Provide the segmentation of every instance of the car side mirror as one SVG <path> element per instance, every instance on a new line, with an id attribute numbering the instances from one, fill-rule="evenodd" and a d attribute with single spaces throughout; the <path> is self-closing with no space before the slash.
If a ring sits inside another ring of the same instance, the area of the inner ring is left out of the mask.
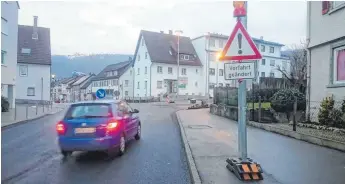
<path id="1" fill-rule="evenodd" d="M 139 110 L 135 109 L 133 109 L 132 113 L 139 113 Z"/>

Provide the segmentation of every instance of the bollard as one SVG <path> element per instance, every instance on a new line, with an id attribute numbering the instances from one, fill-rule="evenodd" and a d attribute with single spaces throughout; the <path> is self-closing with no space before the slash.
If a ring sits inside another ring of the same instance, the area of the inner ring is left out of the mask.
<path id="1" fill-rule="evenodd" d="M 38 103 L 36 103 L 36 115 L 38 115 Z"/>
<path id="2" fill-rule="evenodd" d="M 17 105 L 15 105 L 14 112 L 14 120 L 16 120 L 17 112 Z"/>
<path id="3" fill-rule="evenodd" d="M 29 104 L 27 104 L 26 107 L 26 119 L 28 119 L 28 110 Z"/>

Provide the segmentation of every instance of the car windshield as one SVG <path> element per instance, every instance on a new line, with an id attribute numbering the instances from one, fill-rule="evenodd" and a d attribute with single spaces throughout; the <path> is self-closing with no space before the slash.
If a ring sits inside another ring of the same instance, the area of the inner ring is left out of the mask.
<path id="1" fill-rule="evenodd" d="M 111 108 L 110 104 L 79 104 L 77 105 L 72 105 L 68 111 L 65 118 L 67 119 L 86 118 L 94 118 L 105 117 L 109 117 L 112 115 L 111 112 Z"/>

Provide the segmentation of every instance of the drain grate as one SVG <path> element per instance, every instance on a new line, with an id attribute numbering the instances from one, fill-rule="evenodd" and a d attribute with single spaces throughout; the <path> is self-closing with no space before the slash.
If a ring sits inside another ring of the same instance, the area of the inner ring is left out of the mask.
<path id="1" fill-rule="evenodd" d="M 188 128 L 195 129 L 204 129 L 213 128 L 211 126 L 207 125 L 189 125 Z"/>

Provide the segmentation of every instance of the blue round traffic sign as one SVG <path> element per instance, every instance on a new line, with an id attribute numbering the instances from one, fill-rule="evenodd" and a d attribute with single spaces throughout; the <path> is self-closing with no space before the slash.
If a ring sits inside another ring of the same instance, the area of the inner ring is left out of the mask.
<path id="1" fill-rule="evenodd" d="M 106 95 L 106 91 L 103 89 L 98 89 L 96 92 L 96 97 L 100 99 L 104 98 Z"/>

